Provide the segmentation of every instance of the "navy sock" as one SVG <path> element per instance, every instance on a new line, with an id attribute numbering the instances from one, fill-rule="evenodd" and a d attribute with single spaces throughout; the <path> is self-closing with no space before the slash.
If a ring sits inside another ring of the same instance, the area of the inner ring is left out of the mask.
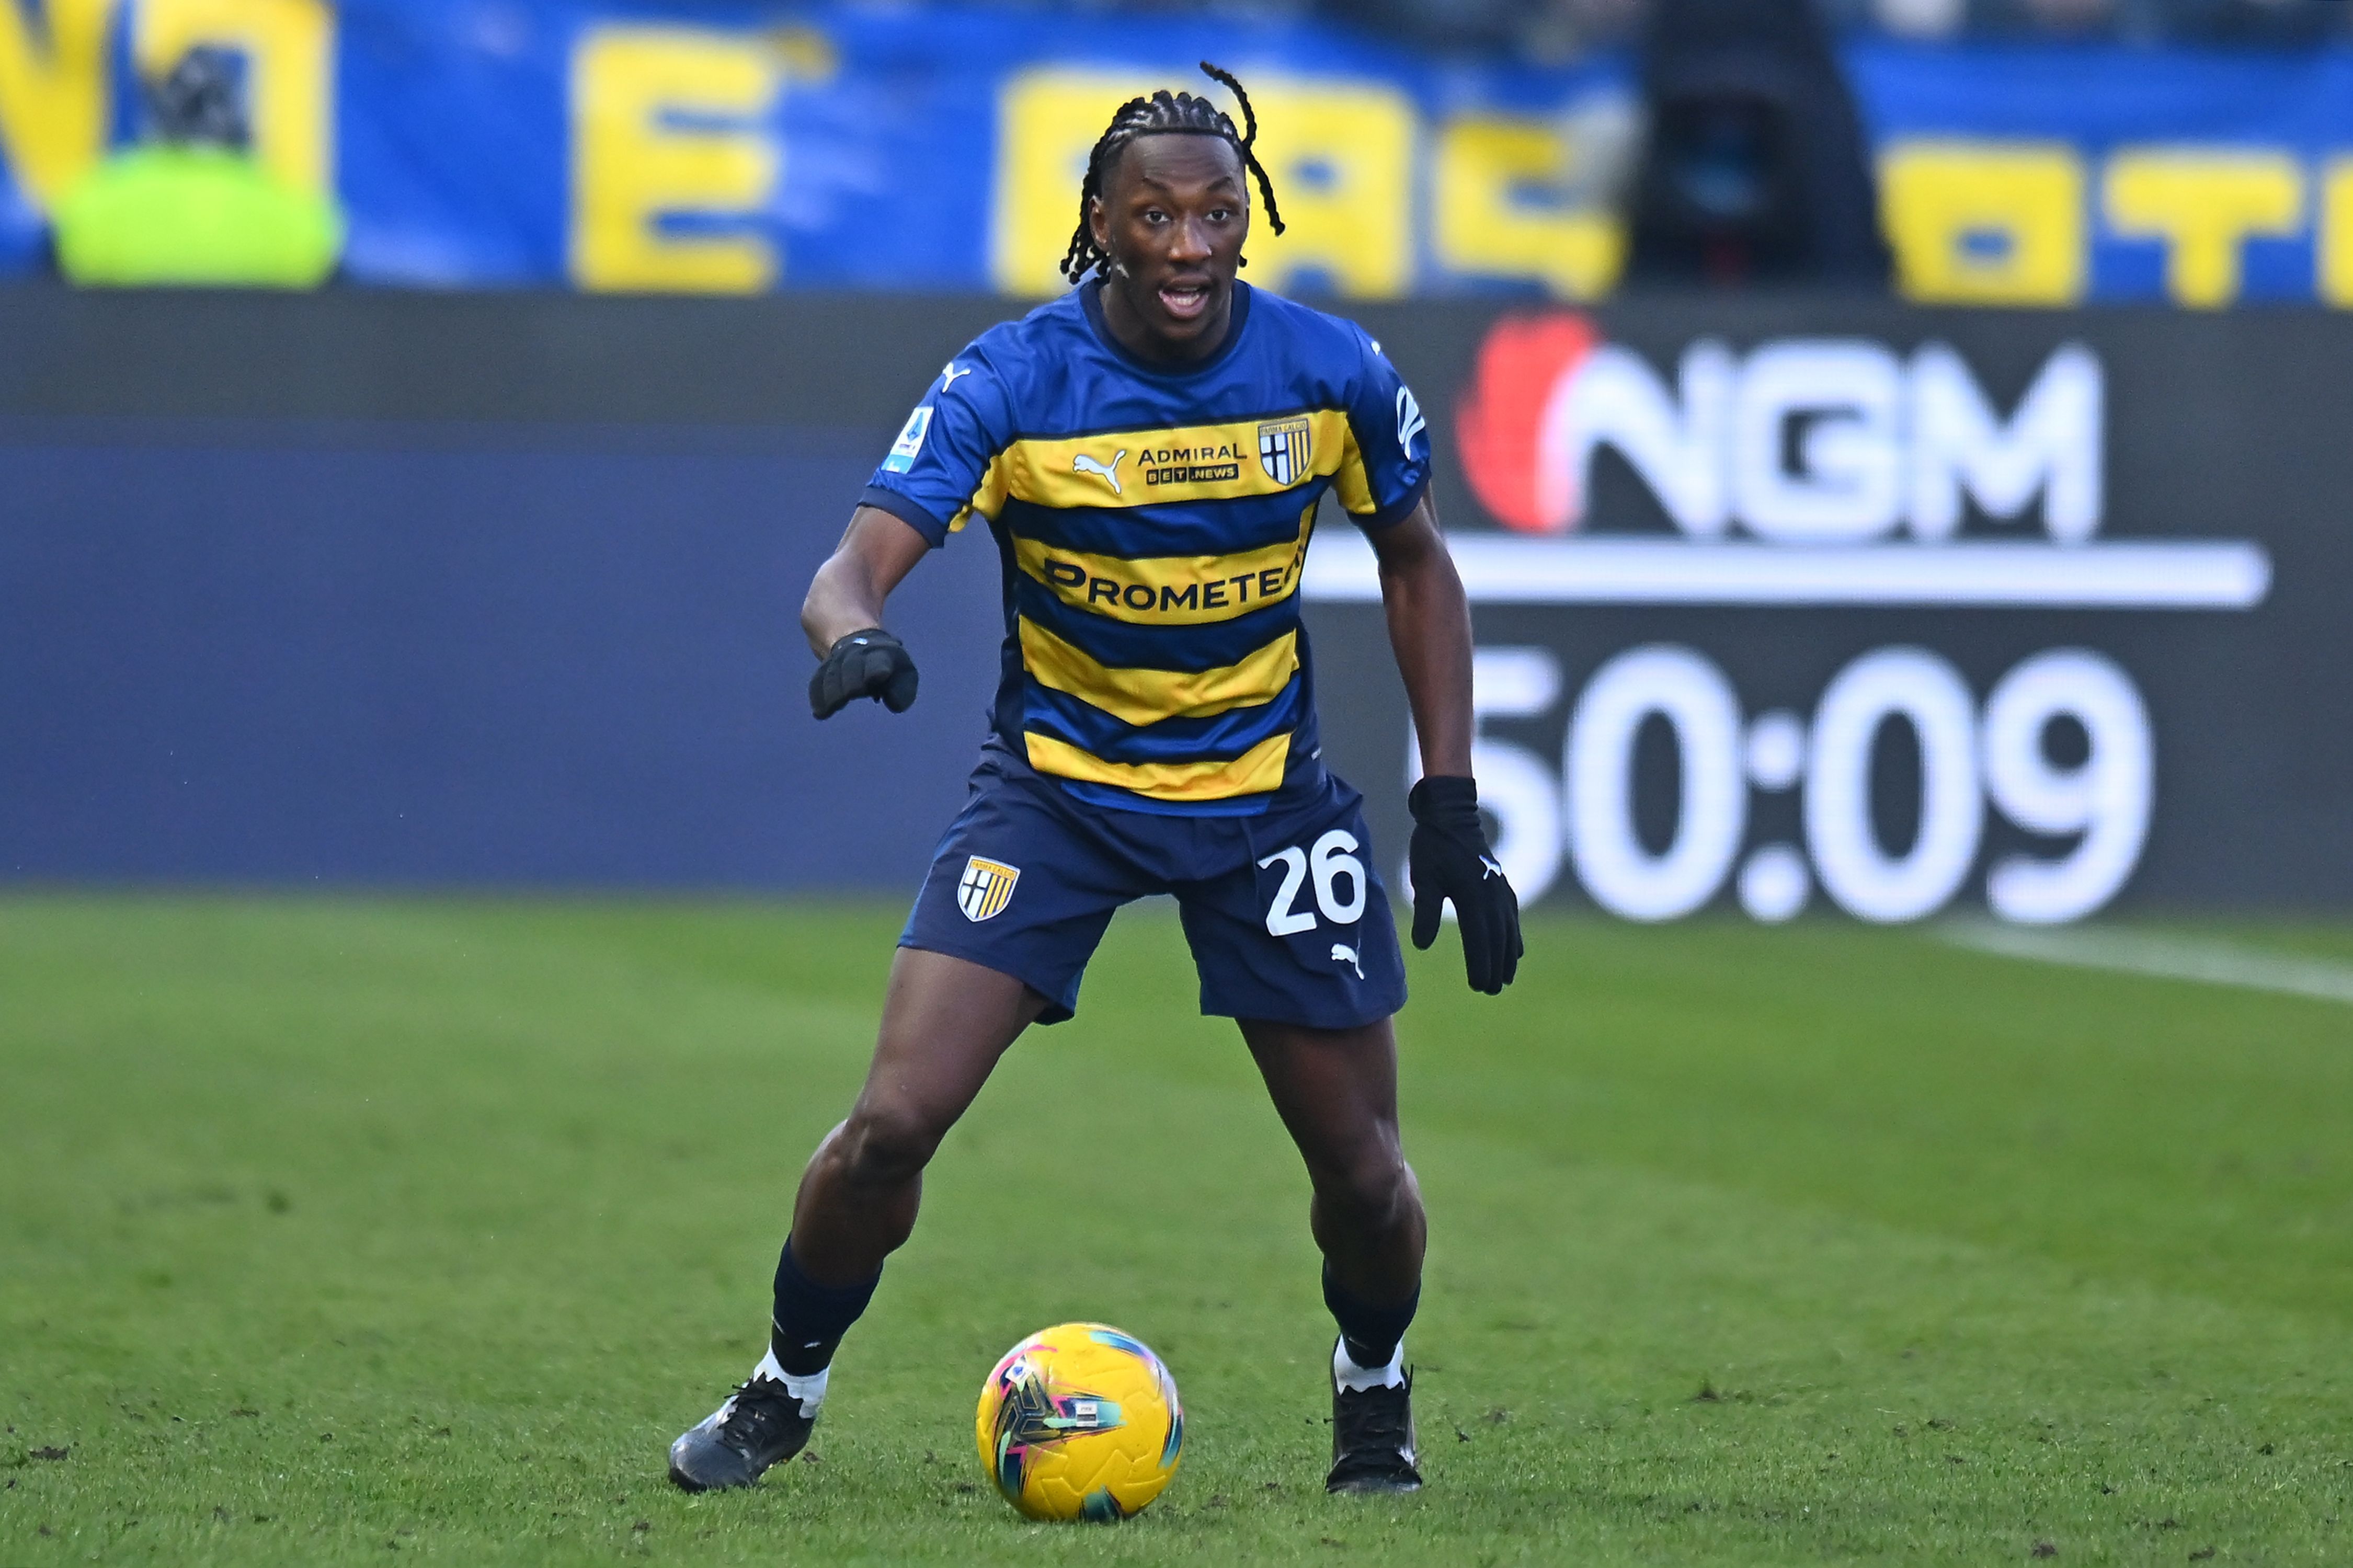
<path id="1" fill-rule="evenodd" d="M 1367 1303 L 1338 1284 L 1327 1262 L 1322 1279 L 1324 1301 L 1339 1327 L 1348 1358 L 1357 1365 L 1370 1370 L 1387 1365 L 1393 1357 L 1418 1308 L 1419 1287 L 1402 1303 L 1383 1308 Z"/>
<path id="2" fill-rule="evenodd" d="M 795 1259 L 789 1236 L 780 1256 L 775 1279 L 771 1348 L 782 1370 L 796 1377 L 811 1375 L 828 1366 L 843 1334 L 865 1310 L 880 1280 L 881 1271 L 861 1284 L 838 1289 L 825 1287 L 809 1279 Z"/>

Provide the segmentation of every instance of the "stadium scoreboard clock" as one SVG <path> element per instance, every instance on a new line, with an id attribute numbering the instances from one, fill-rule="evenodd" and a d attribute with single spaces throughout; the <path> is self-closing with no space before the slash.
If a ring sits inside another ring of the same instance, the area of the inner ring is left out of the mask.
<path id="1" fill-rule="evenodd" d="M 1527 745 L 1482 735 L 1473 745 L 1482 804 L 1501 825 L 1495 854 L 1529 900 L 1549 892 L 1567 867 L 1594 901 L 1613 914 L 1642 921 L 1673 919 L 1702 909 L 1730 881 L 1741 908 L 1761 921 L 1785 921 L 1804 910 L 1815 887 L 1847 912 L 1873 921 L 1905 921 L 1939 911 L 1960 891 L 1985 843 L 1988 808 L 2027 835 L 2073 841 L 2049 855 L 2016 849 L 1994 860 L 1984 885 L 1988 906 L 2003 919 L 2042 923 L 2077 919 L 2105 906 L 2132 875 L 2147 835 L 2154 793 L 2154 749 L 2147 708 L 2128 674 L 2109 657 L 2082 647 L 2041 650 L 2002 674 L 1980 702 L 1953 662 L 1925 646 L 1872 647 L 1839 668 L 1807 713 L 1778 705 L 1746 716 L 1732 680 L 1719 662 L 1690 646 L 1649 642 L 1617 652 L 1594 670 L 1571 705 L 1558 768 Z M 1482 647 L 1474 668 L 1474 708 L 1483 720 L 1538 720 L 1557 710 L 1564 688 L 1562 660 L 1548 647 Z M 1645 834 L 1635 796 L 1639 737 L 1653 721 L 1664 730 L 1680 788 L 1662 834 Z M 1912 799 L 1883 810 L 1880 751 L 1888 726 L 1899 721 L 1910 731 Z M 1799 799 L 1797 832 L 1750 845 L 1751 794 Z M 1879 824 L 1891 815 L 1913 824 L 1902 847 L 1889 847 Z"/>
<path id="2" fill-rule="evenodd" d="M 2150 387 L 2123 390 L 2092 335 L 2029 317 L 2001 322 L 1999 396 L 1970 358 L 1918 314 L 1855 332 L 1652 332 L 1647 349 L 1615 340 L 1591 314 L 1552 310 L 1492 320 L 1456 362 L 1451 471 L 1441 471 L 1440 510 L 1477 617 L 1475 764 L 1504 863 L 1526 900 L 1571 888 L 1609 913 L 1643 921 L 1680 918 L 1725 900 L 1758 921 L 1782 921 L 1822 902 L 1870 921 L 1916 921 L 1969 898 L 2007 921 L 2057 923 L 2097 912 L 2132 884 L 2161 822 L 2170 742 L 2210 750 L 2205 735 L 2170 734 L 2144 687 L 2172 682 L 2187 622 L 2250 622 L 2273 597 L 2275 566 L 2265 542 L 2146 513 L 2153 471 L 2183 459 L 2117 436 L 2115 404 L 2147 420 Z M 1322 531 L 1303 584 L 1312 603 L 1372 605 L 1379 593 L 1372 552 L 1345 529 Z M 1386 757 L 1354 749 L 1338 762 L 1368 779 L 1417 765 L 1400 702 L 1385 725 Z M 1412 332 L 1385 331 L 1409 377 Z M 2112 480 L 2133 502 L 2119 518 Z"/>

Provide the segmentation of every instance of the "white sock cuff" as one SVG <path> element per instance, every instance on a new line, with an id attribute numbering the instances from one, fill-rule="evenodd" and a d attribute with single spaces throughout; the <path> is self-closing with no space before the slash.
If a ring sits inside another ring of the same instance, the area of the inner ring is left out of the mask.
<path id="1" fill-rule="evenodd" d="M 1358 1366 L 1348 1355 L 1344 1336 L 1335 1342 L 1333 1363 L 1333 1374 L 1336 1387 L 1351 1392 L 1363 1392 L 1371 1388 L 1399 1386 L 1404 1381 L 1402 1340 L 1385 1366 L 1370 1369 Z"/>
<path id="2" fill-rule="evenodd" d="M 801 1404 L 801 1415 L 811 1418 L 817 1415 L 825 1398 L 830 1372 L 829 1365 L 815 1373 L 803 1376 L 787 1373 L 781 1368 L 772 1349 L 766 1352 L 754 1373 L 754 1377 L 782 1383 Z"/>

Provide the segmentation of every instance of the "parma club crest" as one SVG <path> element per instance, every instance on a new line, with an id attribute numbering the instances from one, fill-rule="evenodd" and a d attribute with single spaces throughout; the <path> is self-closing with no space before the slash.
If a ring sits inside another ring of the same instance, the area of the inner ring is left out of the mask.
<path id="1" fill-rule="evenodd" d="M 976 922 L 990 919 L 1005 909 L 1020 874 L 1018 868 L 975 856 L 969 857 L 957 889 L 958 906 L 968 920 Z"/>
<path id="2" fill-rule="evenodd" d="M 1259 455 L 1263 471 L 1279 486 L 1289 487 L 1307 474 L 1310 467 L 1311 443 L 1310 421 L 1304 415 L 1261 423 L 1258 430 Z"/>

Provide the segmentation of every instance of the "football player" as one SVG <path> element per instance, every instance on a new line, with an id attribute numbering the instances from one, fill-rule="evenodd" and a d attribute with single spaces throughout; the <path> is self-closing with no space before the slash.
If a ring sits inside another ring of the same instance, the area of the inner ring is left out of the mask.
<path id="1" fill-rule="evenodd" d="M 1516 898 L 1486 844 L 1472 775 L 1471 632 L 1467 605 L 1428 499 L 1430 441 L 1414 395 L 1362 329 L 1239 282 L 1254 175 L 1271 226 L 1282 227 L 1240 83 L 1205 64 L 1238 98 L 1243 127 L 1202 97 L 1163 90 L 1123 105 L 1092 151 L 1064 269 L 1073 290 L 959 352 L 916 407 L 807 594 L 802 624 L 820 661 L 809 691 L 818 720 L 863 697 L 904 712 L 918 693 L 913 658 L 884 625 L 886 597 L 927 552 L 977 518 L 1002 553 L 1006 635 L 991 733 L 899 941 L 870 1076 L 807 1167 L 776 1275 L 769 1349 L 752 1375 L 670 1449 L 670 1475 L 689 1490 L 747 1485 L 804 1447 L 826 1395 L 829 1361 L 916 1220 L 923 1167 L 1018 1034 L 1072 1016 L 1083 969 L 1116 907 L 1145 895 L 1174 894 L 1199 975 L 1202 1012 L 1233 1018 L 1307 1167 L 1324 1297 L 1338 1328 L 1332 1359 L 1334 1491 L 1409 1491 L 1420 1486 L 1402 1340 L 1419 1300 L 1426 1225 L 1415 1177 L 1400 1149 L 1391 1018 L 1406 999 L 1400 952 L 1357 793 L 1324 766 L 1298 590 L 1314 514 L 1327 492 L 1370 541 L 1421 754 L 1409 856 L 1417 947 L 1431 945 L 1445 901 L 1457 909 L 1469 985 L 1493 994 L 1512 982 L 1522 950 Z"/>

